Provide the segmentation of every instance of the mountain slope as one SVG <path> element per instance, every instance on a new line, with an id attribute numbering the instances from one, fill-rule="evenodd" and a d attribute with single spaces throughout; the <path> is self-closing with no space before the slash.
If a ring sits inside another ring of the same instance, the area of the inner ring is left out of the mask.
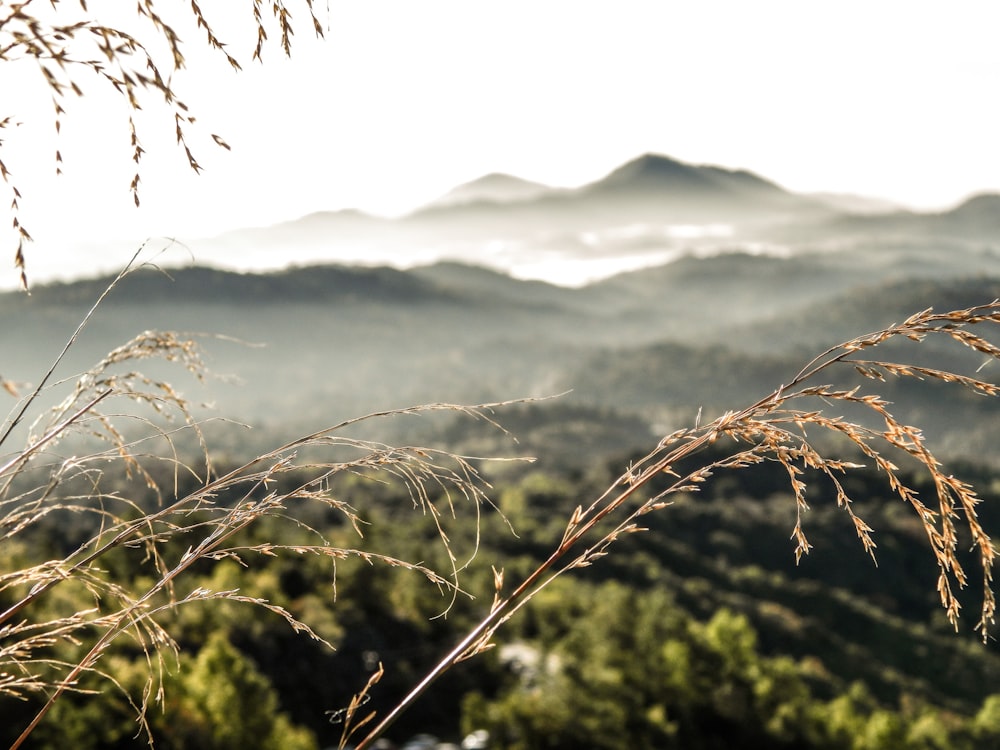
<path id="1" fill-rule="evenodd" d="M 649 266 L 689 253 L 704 254 L 739 251 L 793 254 L 817 250 L 840 250 L 892 243 L 906 249 L 937 243 L 987 250 L 1000 242 L 1000 195 L 977 196 L 951 211 L 932 214 L 874 209 L 866 202 L 860 214 L 847 202 L 793 193 L 753 172 L 683 162 L 661 154 L 645 154 L 576 189 L 557 189 L 497 172 L 457 187 L 436 201 L 395 219 L 371 216 L 355 211 L 323 211 L 269 227 L 241 230 L 210 239 L 185 241 L 198 263 L 254 268 L 330 262 L 411 267 L 446 260 L 485 266 L 511 274 L 571 284 L 608 276 L 616 270 Z"/>
<path id="2" fill-rule="evenodd" d="M 138 269 L 122 280 L 105 301 L 104 306 L 155 304 L 179 306 L 190 303 L 224 306 L 229 305 L 249 305 L 260 306 L 309 303 L 342 303 L 358 301 L 388 304 L 414 304 L 426 301 L 448 301 L 448 292 L 417 276 L 389 267 L 360 267 L 328 264 L 295 268 L 269 273 L 242 273 L 196 266 L 161 271 L 152 269 Z M 108 276 L 75 282 L 44 285 L 33 289 L 30 304 L 64 306 L 91 304 L 110 284 L 113 277 Z M 16 293 L 0 295 L 0 309 L 13 310 L 22 304 Z"/>
<path id="3" fill-rule="evenodd" d="M 872 240 L 892 239 L 898 243 L 905 241 L 920 244 L 930 242 L 1000 243 L 1000 194 L 983 194 L 971 198 L 954 208 L 946 211 L 925 213 L 905 210 L 867 214 L 851 213 L 827 217 L 782 228 L 775 232 L 775 237 L 786 241 L 809 242 L 861 242 Z"/>
<path id="4" fill-rule="evenodd" d="M 728 170 L 713 166 L 701 166 L 684 163 L 663 155 L 646 154 L 619 167 L 601 179 L 580 189 L 580 193 L 591 195 L 608 194 L 623 194 L 630 197 L 645 194 L 663 198 L 674 196 L 686 200 L 717 200 L 726 197 L 753 199 L 764 198 L 786 200 L 795 200 L 794 196 L 776 185 L 750 172 L 742 170 Z M 801 199 L 804 205 L 809 199 Z"/>
<path id="5" fill-rule="evenodd" d="M 470 182 L 457 186 L 428 205 L 442 207 L 460 205 L 479 202 L 500 203 L 528 200 L 553 190 L 550 186 L 501 173 L 492 173 Z"/>
<path id="6" fill-rule="evenodd" d="M 215 372 L 238 374 L 245 383 L 239 387 L 211 382 L 198 387 L 199 400 L 216 401 L 225 415 L 298 431 L 369 411 L 433 401 L 479 402 L 573 391 L 564 399 L 576 405 L 624 410 L 661 423 L 690 420 L 699 407 L 735 408 L 769 390 L 824 348 L 929 307 L 944 310 L 987 302 L 1000 295 L 1000 277 L 880 279 L 825 255 L 786 259 L 736 255 L 684 260 L 578 290 L 516 280 L 481 269 L 446 263 L 406 272 L 384 268 L 310 267 L 273 274 L 238 274 L 200 268 L 134 274 L 109 296 L 74 347 L 62 375 L 71 375 L 147 328 L 198 331 L 225 337 L 201 336 Z M 36 288 L 32 296 L 0 295 L 0 310 L 8 323 L 2 335 L 4 377 L 19 382 L 34 382 L 102 290 L 106 279 Z M 983 439 L 997 431 L 993 403 L 951 394 L 941 396 L 935 391 L 914 391 L 920 418 L 938 430 L 939 439 L 965 451 L 976 436 Z M 949 353 L 945 362 L 975 370 L 982 359 Z M 943 352 L 929 341 L 906 355 L 938 359 Z M 263 348 L 246 347 L 231 340 L 261 343 Z"/>
<path id="7" fill-rule="evenodd" d="M 707 221 L 719 223 L 774 220 L 796 213 L 812 216 L 829 215 L 832 211 L 821 203 L 786 191 L 773 183 L 747 171 L 687 164 L 662 155 L 646 154 L 623 165 L 602 178 L 574 190 L 542 192 L 529 198 L 485 205 L 481 202 L 452 205 L 435 204 L 415 212 L 406 219 L 416 225 L 476 224 L 481 232 L 501 232 L 504 227 L 517 235 L 523 229 L 557 231 L 605 226 L 624 226 L 640 222 L 686 223 Z"/>

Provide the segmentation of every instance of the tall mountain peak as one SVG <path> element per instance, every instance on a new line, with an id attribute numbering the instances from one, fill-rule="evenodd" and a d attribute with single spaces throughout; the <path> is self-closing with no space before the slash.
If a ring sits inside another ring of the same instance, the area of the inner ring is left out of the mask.
<path id="1" fill-rule="evenodd" d="M 694 178 L 699 168 L 660 154 L 647 153 L 624 164 L 614 170 L 598 182 L 602 184 L 666 181 Z"/>
<path id="2" fill-rule="evenodd" d="M 622 165 L 600 180 L 585 187 L 586 190 L 611 191 L 677 192 L 691 195 L 706 194 L 744 194 L 752 192 L 785 193 L 776 185 L 747 170 L 730 170 L 717 166 L 689 164 L 661 154 L 647 153 Z"/>

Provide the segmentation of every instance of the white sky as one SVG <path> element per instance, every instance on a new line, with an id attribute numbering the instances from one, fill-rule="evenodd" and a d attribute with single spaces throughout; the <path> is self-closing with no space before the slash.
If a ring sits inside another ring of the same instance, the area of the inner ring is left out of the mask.
<path id="1" fill-rule="evenodd" d="M 501 171 L 554 185 L 571 186 L 595 179 L 634 156 L 652 150 L 687 161 L 750 169 L 795 191 L 859 192 L 920 208 L 949 207 L 975 191 L 1000 191 L 1000 99 L 995 92 L 1000 75 L 1000 3 L 995 0 L 910 0 L 629 2 L 625 0 L 374 0 L 316 2 L 328 39 L 316 43 L 302 14 L 291 61 L 273 46 L 262 66 L 249 63 L 254 31 L 229 15 L 249 16 L 250 0 L 205 0 L 202 5 L 246 69 L 235 75 L 221 57 L 202 54 L 200 38 L 190 29 L 190 70 L 177 76 L 177 86 L 204 128 L 191 136 L 206 173 L 195 177 L 174 145 L 169 114 L 151 107 L 142 140 L 149 154 L 143 169 L 142 209 L 134 209 L 127 187 L 132 173 L 123 106 L 91 84 L 84 100 L 73 100 L 59 143 L 66 161 L 63 178 L 54 179 L 52 113 L 36 69 L 20 64 L 0 65 L 0 118 L 9 113 L 24 124 L 3 134 L 2 153 L 23 194 L 23 220 L 39 243 L 29 260 L 34 279 L 52 276 L 65 261 L 49 247 L 160 235 L 197 236 L 291 219 L 313 211 L 355 207 L 378 213 L 401 213 L 487 172 Z M 207 136 L 214 131 L 227 139 L 234 151 L 217 149 Z M 123 6 L 120 0 L 90 0 L 91 8 Z"/>

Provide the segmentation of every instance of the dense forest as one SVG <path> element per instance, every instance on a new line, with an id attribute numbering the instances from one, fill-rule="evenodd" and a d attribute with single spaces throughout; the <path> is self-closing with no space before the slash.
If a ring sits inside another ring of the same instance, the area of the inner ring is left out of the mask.
<path id="1" fill-rule="evenodd" d="M 156 412 L 183 398 L 202 437 L 167 439 L 181 424 L 161 423 L 158 448 L 146 447 L 150 422 L 124 422 L 120 433 L 86 429 L 6 487 L 16 504 L 19 489 L 59 481 L 60 510 L 38 512 L 27 528 L 8 501 L 12 529 L 0 550 L 3 571 L 18 571 L 76 554 L 102 527 L 106 504 L 127 501 L 128 513 L 150 512 L 292 436 L 365 412 L 441 400 L 470 403 L 529 396 L 470 415 L 447 409 L 350 422 L 344 439 L 415 446 L 472 457 L 487 492 L 482 498 L 454 498 L 435 484 L 425 503 L 376 466 L 334 473 L 323 489 L 344 504 L 339 509 L 295 495 L 296 470 L 264 483 L 290 505 L 231 539 L 230 552 L 201 560 L 166 595 L 176 603 L 157 616 L 175 645 L 151 653 L 141 639 L 116 637 L 101 658 L 101 672 L 85 672 L 32 734 L 32 747 L 132 748 L 147 729 L 160 748 L 330 747 L 342 740 L 346 707 L 382 665 L 385 674 L 365 695 L 364 708 L 383 716 L 489 609 L 498 570 L 514 586 L 552 551 L 577 506 L 591 502 L 665 433 L 751 402 L 793 375 L 818 350 L 850 335 L 903 318 L 925 298 L 958 308 L 998 296 L 995 276 L 964 276 L 862 284 L 849 272 L 823 291 L 811 282 L 796 296 L 777 293 L 790 280 L 805 283 L 836 262 L 822 255 L 781 260 L 738 253 L 684 261 L 577 290 L 512 279 L 481 269 L 449 263 L 408 271 L 323 266 L 258 276 L 196 268 L 136 271 L 113 289 L 63 363 L 128 386 L 154 388 Z M 782 461 L 724 471 L 642 520 L 646 530 L 618 540 L 610 554 L 547 585 L 503 626 L 491 650 L 452 667 L 387 733 L 397 744 L 422 733 L 455 743 L 477 731 L 495 748 L 629 747 L 974 748 L 1000 740 L 1000 654 L 972 631 L 982 592 L 971 586 L 959 593 L 964 614 L 957 634 L 943 612 L 925 526 L 870 458 L 813 434 L 809 439 L 859 464 L 841 479 L 856 514 L 874 529 L 875 560 L 866 552 L 827 475 L 806 468 L 808 554 L 795 563 L 796 502 Z M 881 394 L 984 498 L 979 519 L 988 531 L 1000 527 L 996 402 L 938 380 L 874 377 L 860 377 L 864 392 Z M 109 279 L 36 288 L 30 298 L 0 297 L 15 326 L 2 333 L 9 348 L 27 353 L 5 382 L 16 390 L 52 355 L 33 342 L 64 339 Z M 205 498 L 155 549 L 122 545 L 103 555 L 94 573 L 127 590 L 144 591 L 168 559 L 181 560 L 222 510 L 264 496 L 259 488 Z M 103 594 L 86 576 L 65 581 L 30 607 L 33 622 L 55 622 L 100 605 Z M 973 374 L 983 370 L 982 354 L 930 339 L 907 349 L 888 343 L 885 356 Z M 102 456 L 109 443 L 144 454 L 141 466 L 81 471 L 76 485 L 60 475 L 76 456 Z M 11 742 L 40 707 L 39 692 L 3 697 L 0 742 Z M 193 331 L 190 345 L 150 330 L 138 337 L 141 364 L 111 353 L 134 332 L 136 318 L 151 326 Z M 458 592 L 415 569 L 383 564 L 388 555 L 435 570 L 462 569 Z M 932 498 L 932 477 L 902 455 L 899 479 Z M 60 638 L 47 670 L 77 663 L 85 646 Z M 94 376 L 57 381 L 42 397 L 55 406 Z M 0 607 L 10 607 L 30 590 L 30 579 L 0 586 Z M 775 293 L 738 296 L 750 276 Z M 729 300 L 703 316 L 681 313 L 719 297 Z M 852 388 L 860 374 L 850 367 L 831 386 Z M 148 359 L 165 340 L 167 363 Z M 192 452 L 202 438 L 210 448 L 208 457 Z M 199 349 L 212 371 L 192 365 Z"/>
<path id="2" fill-rule="evenodd" d="M 455 668 L 398 721 L 389 736 L 400 742 L 420 732 L 455 741 L 477 729 L 489 731 L 491 747 L 528 748 L 629 747 L 980 748 L 1000 740 L 1000 653 L 973 635 L 970 621 L 956 634 L 944 618 L 934 587 L 936 572 L 919 523 L 873 468 L 850 473 L 856 512 L 876 528 L 877 566 L 865 552 L 830 489 L 813 476 L 807 530 L 815 549 L 796 566 L 789 537 L 795 506 L 781 465 L 769 464 L 721 474 L 649 519 L 649 530 L 623 539 L 608 558 L 554 581 L 506 626 L 494 649 Z M 479 596 L 451 598 L 417 573 L 351 559 L 251 551 L 256 545 L 281 543 L 289 530 L 265 521 L 233 545 L 247 551 L 194 572 L 182 585 L 263 598 L 306 620 L 329 645 L 297 633 L 280 617 L 238 601 L 186 604 L 165 621 L 181 650 L 162 664 L 163 703 L 145 714 L 159 748 L 324 747 L 337 744 L 342 730 L 337 713 L 381 663 L 386 674 L 370 694 L 370 707 L 383 712 L 489 608 L 491 565 L 502 566 L 510 581 L 523 576 L 548 552 L 575 506 L 599 493 L 633 456 L 606 452 L 598 462 L 571 447 L 584 415 L 566 405 L 528 405 L 512 408 L 510 418 L 522 433 L 551 432 L 552 462 L 483 464 L 497 508 L 478 519 L 469 507 L 459 508 L 446 530 L 458 557 L 478 552 L 463 578 L 463 588 Z M 149 665 L 138 645 L 116 640 L 104 663 L 120 690 L 89 677 L 62 699 L 32 737 L 34 747 L 133 748 L 137 731 L 135 706 Z M 304 504 L 293 511 L 334 547 L 352 547 L 448 566 L 433 519 L 414 513 L 410 495 L 370 475 L 341 476 L 336 491 L 372 521 L 363 538 L 337 515 Z M 93 532 L 91 516 L 62 510 L 1 549 L 5 571 L 35 559 L 62 557 Z M 155 574 L 151 562 L 123 547 L 103 561 L 127 587 Z M 32 615 L 52 617 L 89 606 L 86 584 L 70 582 Z M 963 466 L 984 493 L 983 522 L 989 528 L 1000 526 L 1000 484 L 989 471 Z M 36 699 L 4 699 L 2 741 L 10 741 L 38 707 Z M 441 428 L 448 439 L 475 448 L 493 428 L 455 419 Z M 63 643 L 57 659 L 73 662 L 74 648 Z M 169 543 L 178 555 L 189 542 L 182 535 Z M 0 605 L 10 605 L 19 592 L 0 592 Z M 977 609 L 973 590 L 965 608 Z"/>

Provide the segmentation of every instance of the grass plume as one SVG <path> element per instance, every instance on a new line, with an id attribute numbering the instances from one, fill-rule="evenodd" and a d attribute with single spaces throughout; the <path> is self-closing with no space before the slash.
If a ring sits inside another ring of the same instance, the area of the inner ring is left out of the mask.
<path id="1" fill-rule="evenodd" d="M 913 509 L 920 521 L 939 571 L 937 589 L 947 617 L 957 630 L 961 608 L 955 591 L 968 585 L 971 577 L 957 557 L 963 527 L 978 558 L 983 599 L 975 628 L 986 642 L 997 611 L 991 576 L 997 552 L 990 537 L 977 520 L 976 506 L 981 502 L 972 487 L 949 473 L 927 445 L 920 429 L 897 420 L 889 402 L 857 385 L 846 388 L 822 380 L 842 377 L 845 369 L 867 382 L 881 382 L 887 377 L 934 379 L 992 397 L 1000 390 L 994 383 L 973 376 L 869 357 L 867 353 L 889 342 L 919 343 L 930 336 L 942 337 L 992 359 L 1000 359 L 1000 350 L 986 336 L 985 327 L 1000 325 L 1000 299 L 987 304 L 944 313 L 924 310 L 899 323 L 829 348 L 769 394 L 743 409 L 727 412 L 711 422 L 667 434 L 648 454 L 633 464 L 598 497 L 578 506 L 567 522 L 561 539 L 545 560 L 508 593 L 504 592 L 502 570 L 496 573 L 494 602 L 488 614 L 357 744 L 358 750 L 368 747 L 443 674 L 458 663 L 490 648 L 499 629 L 530 599 L 560 575 L 592 565 L 613 551 L 614 544 L 626 535 L 644 532 L 643 516 L 667 509 L 679 493 L 695 493 L 721 469 L 740 469 L 767 461 L 776 462 L 786 469 L 796 508 L 796 520 L 790 536 L 796 561 L 811 549 L 803 518 L 809 508 L 804 470 L 813 469 L 834 486 L 837 504 L 848 515 L 864 549 L 876 559 L 874 531 L 855 511 L 842 479 L 847 472 L 863 466 L 853 459 L 826 455 L 810 431 L 835 435 L 855 454 L 881 470 L 893 492 Z M 936 497 L 928 502 L 904 482 L 893 458 L 900 455 L 919 463 L 932 479 Z M 842 407 L 870 418 L 848 419 L 830 414 Z M 700 454 L 711 456 L 701 463 L 696 462 Z M 670 478 L 665 488 L 658 487 L 664 477 Z"/>

